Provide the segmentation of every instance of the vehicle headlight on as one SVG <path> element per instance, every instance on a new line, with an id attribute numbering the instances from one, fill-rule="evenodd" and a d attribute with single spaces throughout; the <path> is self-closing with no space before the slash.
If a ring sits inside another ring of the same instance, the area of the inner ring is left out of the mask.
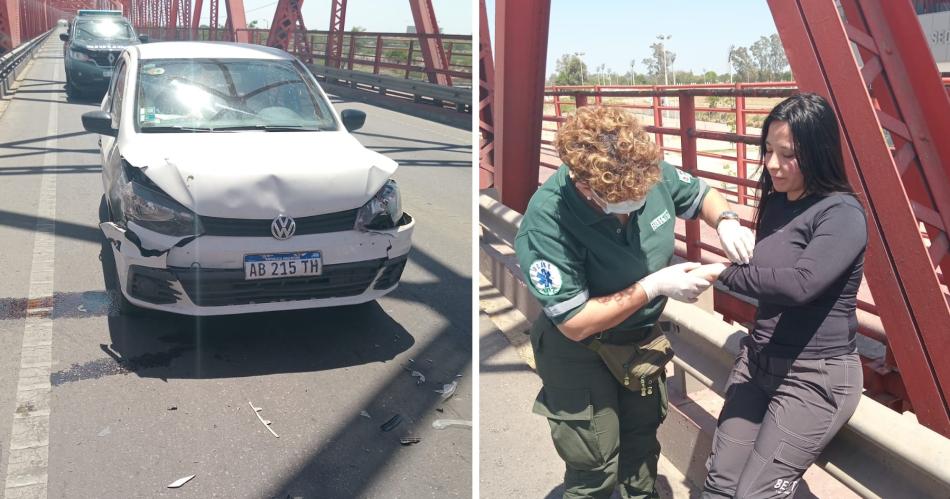
<path id="1" fill-rule="evenodd" d="M 358 230 L 383 230 L 395 228 L 403 216 L 398 185 L 394 180 L 390 179 L 384 185 L 370 200 L 361 207 L 357 215 L 355 227 Z"/>
<path id="2" fill-rule="evenodd" d="M 165 194 L 140 173 L 129 181 L 124 170 L 119 181 L 124 181 L 117 189 L 118 201 L 123 222 L 133 221 L 145 228 L 163 234 L 171 236 L 179 236 L 200 235 L 203 231 L 200 221 L 191 211 Z M 144 177 L 138 180 L 135 177 Z"/>
<path id="3" fill-rule="evenodd" d="M 86 62 L 92 61 L 92 58 L 86 54 L 75 50 L 70 49 L 70 56 L 74 59 L 79 61 Z"/>

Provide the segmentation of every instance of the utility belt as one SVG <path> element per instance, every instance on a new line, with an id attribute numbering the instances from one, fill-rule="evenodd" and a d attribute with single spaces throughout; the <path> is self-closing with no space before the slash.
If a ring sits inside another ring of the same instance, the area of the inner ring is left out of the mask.
<path id="1" fill-rule="evenodd" d="M 662 328 L 657 324 L 652 327 L 599 333 L 580 341 L 588 348 L 598 354 L 614 377 L 626 388 L 634 392 L 639 391 L 642 396 L 652 395 L 654 383 L 664 380 L 666 364 L 675 356 L 671 345 Z"/>

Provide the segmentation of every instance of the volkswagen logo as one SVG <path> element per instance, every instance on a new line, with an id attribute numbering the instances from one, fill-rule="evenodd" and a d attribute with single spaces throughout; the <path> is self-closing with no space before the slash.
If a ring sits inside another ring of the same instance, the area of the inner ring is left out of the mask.
<path id="1" fill-rule="evenodd" d="M 295 234 L 296 224 L 293 218 L 281 214 L 272 221 L 271 227 L 271 231 L 274 238 L 280 240 L 285 240 L 290 238 Z"/>

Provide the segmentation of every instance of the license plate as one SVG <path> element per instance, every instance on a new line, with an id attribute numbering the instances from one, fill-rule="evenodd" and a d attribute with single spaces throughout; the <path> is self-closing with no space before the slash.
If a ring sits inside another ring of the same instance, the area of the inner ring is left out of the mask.
<path id="1" fill-rule="evenodd" d="M 322 256 L 320 251 L 311 251 L 309 252 L 280 253 L 245 255 L 244 260 L 245 280 L 297 277 L 322 275 Z"/>
<path id="2" fill-rule="evenodd" d="M 112 69 L 102 70 L 103 76 L 104 77 L 110 77 L 113 75 L 113 71 Z"/>

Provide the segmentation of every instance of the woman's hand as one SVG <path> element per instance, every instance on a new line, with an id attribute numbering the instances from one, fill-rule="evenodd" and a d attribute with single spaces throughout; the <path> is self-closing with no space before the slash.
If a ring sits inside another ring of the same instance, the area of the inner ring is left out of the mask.
<path id="1" fill-rule="evenodd" d="M 719 276 L 728 266 L 722 263 L 715 263 L 700 266 L 688 272 L 691 275 L 704 279 L 710 283 L 715 282 Z"/>

